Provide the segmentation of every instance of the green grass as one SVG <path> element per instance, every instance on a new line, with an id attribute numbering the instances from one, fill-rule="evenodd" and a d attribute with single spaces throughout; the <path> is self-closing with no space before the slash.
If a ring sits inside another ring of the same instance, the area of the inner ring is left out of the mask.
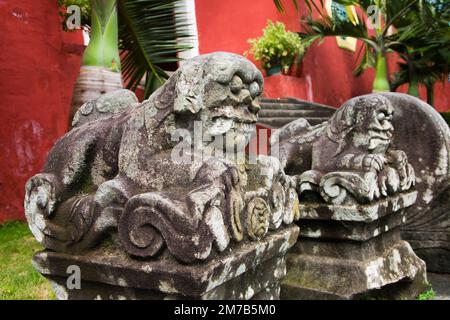
<path id="1" fill-rule="evenodd" d="M 433 289 L 431 287 L 428 291 L 424 292 L 418 296 L 417 300 L 433 300 L 435 297 L 435 293 Z"/>
<path id="2" fill-rule="evenodd" d="M 51 289 L 49 282 L 34 269 L 31 263 L 31 259 L 34 253 L 43 249 L 36 241 L 30 232 L 25 222 L 8 222 L 0 226 L 0 300 L 35 299 L 56 299 Z"/>

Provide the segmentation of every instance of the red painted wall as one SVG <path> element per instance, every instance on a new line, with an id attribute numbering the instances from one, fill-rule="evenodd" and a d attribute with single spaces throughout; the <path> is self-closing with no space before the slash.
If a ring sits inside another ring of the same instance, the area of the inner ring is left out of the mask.
<path id="1" fill-rule="evenodd" d="M 309 49 L 299 70 L 291 72 L 300 79 L 267 79 L 265 93 L 270 97 L 295 96 L 303 99 L 337 107 L 352 97 L 371 92 L 374 74 L 373 70 L 366 71 L 362 76 L 355 78 L 352 73 L 357 64 L 357 54 L 339 48 L 336 44 L 335 38 L 328 38 L 320 45 L 315 45 Z M 289 30 L 300 31 L 300 17 L 308 12 L 304 4 L 300 1 L 300 9 L 297 13 L 290 0 L 284 0 L 287 14 L 282 14 L 277 11 L 272 0 L 196 0 L 196 13 L 200 53 L 206 53 L 214 51 L 227 51 L 242 54 L 249 49 L 248 39 L 260 36 L 268 20 L 284 22 Z M 440 84 L 436 86 L 436 107 L 441 111 L 450 110 L 450 85 L 447 81 L 444 85 Z M 390 69 L 394 70 L 396 62 L 396 57 L 390 59 Z M 426 97 L 423 91 L 422 98 Z"/>
<path id="2" fill-rule="evenodd" d="M 52 146 L 57 138 L 66 132 L 72 87 L 78 73 L 80 61 L 80 46 L 82 46 L 82 37 L 80 33 L 62 34 L 58 12 L 57 0 L 1 0 L 0 5 L 0 148 L 0 222 L 13 219 L 24 218 L 23 208 L 24 184 L 29 177 L 41 170 L 48 151 Z"/>

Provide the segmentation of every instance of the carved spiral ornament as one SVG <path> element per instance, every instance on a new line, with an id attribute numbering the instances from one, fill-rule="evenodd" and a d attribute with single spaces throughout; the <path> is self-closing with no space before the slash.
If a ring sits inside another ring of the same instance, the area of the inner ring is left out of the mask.
<path id="1" fill-rule="evenodd" d="M 338 179 L 323 179 L 320 191 L 321 195 L 325 200 L 326 202 L 335 204 L 339 204 L 343 203 L 347 196 L 347 190 L 340 185 Z"/>
<path id="2" fill-rule="evenodd" d="M 164 245 L 164 241 L 159 231 L 150 224 L 149 217 L 155 216 L 155 213 L 152 214 L 147 211 L 152 209 L 144 208 L 138 208 L 130 212 L 126 216 L 121 219 L 122 222 L 119 227 L 120 236 L 123 242 L 124 243 L 128 243 L 127 248 L 129 253 L 135 256 L 142 257 L 150 257 L 155 255 Z"/>
<path id="3" fill-rule="evenodd" d="M 25 208 L 25 213 L 31 231 L 39 243 L 54 248 L 50 245 L 51 241 L 45 241 L 48 235 L 52 240 L 54 236 L 47 226 L 51 224 L 48 219 L 53 215 L 57 201 L 56 188 L 57 182 L 55 176 L 51 174 L 38 174 L 30 179 L 26 184 L 24 208 Z"/>
<path id="4" fill-rule="evenodd" d="M 263 237 L 267 233 L 269 226 L 269 221 L 270 209 L 268 205 L 264 199 L 258 197 L 254 198 L 248 203 L 246 212 L 247 216 L 246 223 L 247 221 L 247 232 L 249 237 L 253 240 L 257 240 Z"/>

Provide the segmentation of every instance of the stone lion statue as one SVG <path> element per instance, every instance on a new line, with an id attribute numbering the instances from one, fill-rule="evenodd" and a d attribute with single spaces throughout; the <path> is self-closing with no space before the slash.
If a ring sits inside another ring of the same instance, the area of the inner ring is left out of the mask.
<path id="1" fill-rule="evenodd" d="M 220 52 L 200 56 L 186 62 L 146 101 L 139 103 L 131 92 L 124 90 L 107 95 L 83 105 L 74 117 L 73 128 L 57 142 L 50 152 L 43 171 L 30 179 L 26 185 L 25 209 L 30 228 L 37 239 L 48 249 L 59 251 L 81 252 L 98 244 L 108 235 L 130 254 L 139 257 L 151 257 L 165 247 L 179 260 L 190 262 L 209 257 L 213 246 L 222 252 L 232 240 L 241 241 L 244 237 L 257 238 L 264 235 L 270 225 L 270 205 L 261 197 L 258 209 L 250 210 L 250 215 L 261 215 L 261 219 L 241 216 L 247 201 L 244 195 L 246 168 L 226 159 L 213 155 L 196 161 L 196 153 L 208 148 L 213 142 L 206 140 L 194 141 L 192 151 L 189 147 L 182 158 L 195 161 L 175 161 L 178 143 L 189 140 L 199 123 L 205 135 L 215 137 L 234 132 L 230 145 L 245 145 L 256 122 L 259 109 L 257 98 L 263 90 L 263 79 L 256 67 L 246 59 L 234 54 Z M 285 197 L 291 199 L 281 205 L 292 206 L 293 197 Z M 282 177 L 287 193 L 290 184 Z M 284 177 L 279 169 L 275 174 Z M 292 222 L 291 218 L 287 217 L 285 222 Z"/>
<path id="2" fill-rule="evenodd" d="M 299 119 L 285 126 L 271 136 L 273 147 L 278 147 L 281 161 L 288 175 L 296 175 L 299 194 L 309 191 L 319 192 L 325 202 L 340 204 L 347 202 L 353 202 L 366 203 L 392 194 L 410 189 L 415 183 L 414 169 L 408 161 L 406 153 L 401 150 L 396 149 L 392 142 L 394 128 L 392 122 L 394 110 L 390 101 L 384 96 L 377 94 L 371 94 L 351 99 L 338 109 L 330 120 L 316 126 L 310 126 L 306 120 Z"/>

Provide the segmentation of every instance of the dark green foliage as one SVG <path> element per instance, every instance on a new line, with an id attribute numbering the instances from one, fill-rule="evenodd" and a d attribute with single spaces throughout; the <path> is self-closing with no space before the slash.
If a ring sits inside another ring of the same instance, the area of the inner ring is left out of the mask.
<path id="1" fill-rule="evenodd" d="M 422 293 L 418 296 L 417 300 L 433 300 L 435 297 L 435 293 L 433 289 L 431 288 L 427 291 Z"/>
<path id="2" fill-rule="evenodd" d="M 184 12 L 179 12 L 180 0 L 118 0 L 119 16 L 119 28 L 120 48 L 124 50 L 124 54 L 122 58 L 122 70 L 124 81 L 130 90 L 136 89 L 142 78 L 146 76 L 145 93 L 146 98 L 169 77 L 163 69 L 161 65 L 178 61 L 178 53 L 191 48 L 189 44 L 181 44 L 179 40 L 191 37 L 187 31 L 188 23 Z"/>
<path id="3" fill-rule="evenodd" d="M 442 116 L 450 127 L 450 112 L 444 112 L 440 114 L 442 115 Z"/>
<path id="4" fill-rule="evenodd" d="M 400 69 L 394 76 L 391 86 L 392 90 L 394 90 L 401 85 L 408 83 L 414 85 L 423 84 L 427 89 L 427 95 L 428 103 L 433 105 L 434 85 L 437 81 L 445 80 L 450 70 L 450 2 L 439 0 L 429 0 L 427 5 L 422 5 L 420 9 L 420 13 L 414 12 L 401 20 L 402 24 L 398 25 L 399 40 L 399 44 L 394 47 L 394 50 L 399 53 L 403 60 L 399 65 Z"/>
<path id="5" fill-rule="evenodd" d="M 304 0 L 310 11 L 315 11 L 319 14 L 319 18 L 313 18 L 311 14 L 304 19 L 303 23 L 307 31 L 305 35 L 310 43 L 328 36 L 355 37 L 364 42 L 362 57 L 358 66 L 355 70 L 355 74 L 359 75 L 367 68 L 375 67 L 379 57 L 383 56 L 388 52 L 397 52 L 403 60 L 400 64 L 400 71 L 393 77 L 389 89 L 394 90 L 401 85 L 406 83 L 410 83 L 410 93 L 417 94 L 417 85 L 422 84 L 426 86 L 428 95 L 428 102 L 433 105 L 433 89 L 435 82 L 444 78 L 450 71 L 450 2 L 446 0 L 400 0 L 390 1 L 368 0 L 334 0 L 334 2 L 343 5 L 354 5 L 360 7 L 365 14 L 358 17 L 359 24 L 355 25 L 350 19 L 342 19 L 329 17 L 325 14 L 324 1 Z M 369 33 L 365 24 L 366 16 L 373 14 L 371 6 L 379 6 L 384 23 L 374 30 L 375 34 Z M 280 11 L 284 10 L 281 0 L 274 0 L 275 4 Z M 296 5 L 298 0 L 292 0 Z"/>

